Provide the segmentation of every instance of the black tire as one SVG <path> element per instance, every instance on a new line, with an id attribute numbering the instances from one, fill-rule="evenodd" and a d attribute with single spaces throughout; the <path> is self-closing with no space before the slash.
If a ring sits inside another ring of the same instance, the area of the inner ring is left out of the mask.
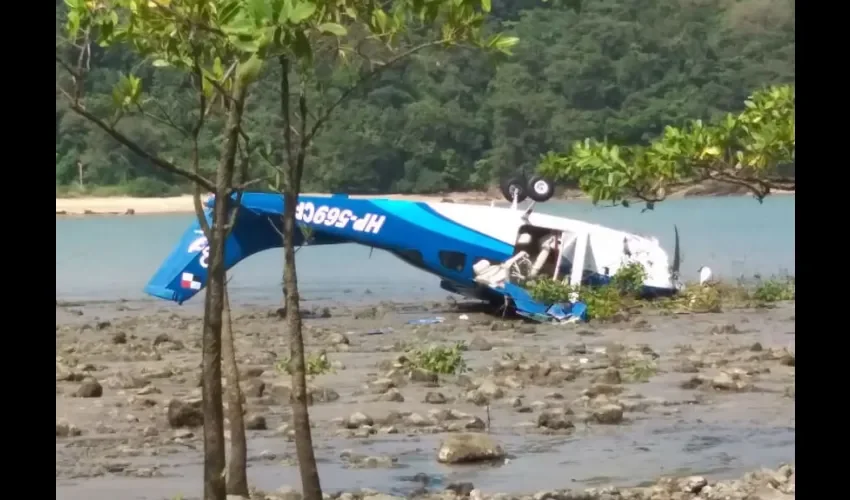
<path id="1" fill-rule="evenodd" d="M 514 194 L 516 194 L 517 200 L 520 203 L 527 199 L 528 195 L 527 190 L 527 183 L 524 176 L 515 176 L 501 181 L 500 188 L 502 194 L 507 201 L 513 202 L 514 198 Z"/>
<path id="2" fill-rule="evenodd" d="M 539 175 L 534 175 L 529 180 L 526 189 L 529 197 L 536 202 L 544 202 L 549 200 L 554 194 L 554 184 L 550 181 Z"/>

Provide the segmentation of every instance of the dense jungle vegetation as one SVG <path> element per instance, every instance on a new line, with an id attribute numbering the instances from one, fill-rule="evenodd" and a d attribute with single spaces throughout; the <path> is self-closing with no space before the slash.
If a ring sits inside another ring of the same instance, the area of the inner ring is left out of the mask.
<path id="1" fill-rule="evenodd" d="M 493 0 L 493 20 L 500 30 L 521 38 L 512 56 L 495 60 L 473 51 L 423 52 L 385 71 L 373 84 L 344 103 L 315 141 L 305 172 L 304 190 L 361 193 L 427 193 L 484 189 L 509 172 L 533 170 L 547 151 L 566 151 L 575 140 L 591 137 L 621 144 L 646 143 L 665 127 L 740 109 L 751 91 L 771 84 L 795 83 L 795 13 L 793 0 L 597 0 L 584 2 L 579 13 L 562 4 L 535 0 Z M 146 163 L 66 109 L 64 99 L 56 93 L 56 195 L 85 193 L 155 196 L 188 192 L 189 186 Z M 112 89 L 120 75 L 139 66 L 128 53 L 94 49 L 87 91 L 90 107 L 112 107 Z M 278 144 L 276 77 L 270 70 L 249 101 L 247 119 L 252 136 L 267 144 L 272 156 Z M 187 157 L 189 144 L 169 127 L 138 115 L 123 119 L 122 130 L 146 148 L 164 157 Z M 144 69 L 137 72 L 159 107 L 177 116 L 191 105 L 180 91 L 179 77 Z M 222 124 L 212 122 L 202 148 L 205 167 L 211 169 L 218 157 L 217 134 Z M 323 75 L 330 92 L 349 85 L 354 70 Z M 268 165 L 259 159 L 251 164 L 253 177 L 270 177 Z M 65 2 L 58 1 L 56 31 L 59 38 Z"/>

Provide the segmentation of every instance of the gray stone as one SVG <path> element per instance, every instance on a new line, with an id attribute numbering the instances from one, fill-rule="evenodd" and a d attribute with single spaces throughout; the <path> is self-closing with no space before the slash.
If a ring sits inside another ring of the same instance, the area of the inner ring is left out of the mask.
<path id="1" fill-rule="evenodd" d="M 505 452 L 501 445 L 488 435 L 480 433 L 461 433 L 448 436 L 442 441 L 437 454 L 437 460 L 442 463 L 454 464 L 499 460 L 505 458 Z"/>
<path id="2" fill-rule="evenodd" d="M 76 397 L 87 398 L 100 398 L 103 394 L 103 388 L 98 381 L 91 377 L 88 377 L 83 380 L 76 392 Z"/>

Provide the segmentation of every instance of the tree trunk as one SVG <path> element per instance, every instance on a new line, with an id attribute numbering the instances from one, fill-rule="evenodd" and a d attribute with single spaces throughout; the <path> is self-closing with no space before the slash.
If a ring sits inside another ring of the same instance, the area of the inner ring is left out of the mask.
<path id="1" fill-rule="evenodd" d="M 225 377 L 227 381 L 228 405 L 228 416 L 231 440 L 226 487 L 227 494 L 249 497 L 247 474 L 247 444 L 244 424 L 242 398 L 236 354 L 228 290 L 225 285 L 224 296 L 223 331 L 222 335 Z"/>
<path id="2" fill-rule="evenodd" d="M 300 146 L 295 150 L 292 134 L 293 115 L 290 105 L 290 62 L 286 56 L 279 56 L 281 72 L 280 93 L 280 112 L 283 123 L 283 132 L 286 149 L 284 198 L 283 231 L 284 262 L 283 291 L 287 322 L 290 335 L 290 361 L 292 372 L 292 396 L 293 426 L 304 500 L 322 500 L 323 498 L 312 440 L 308 409 L 305 358 L 295 257 L 295 236 L 297 229 L 295 215 L 303 170 L 307 142 L 306 137 L 306 126 L 307 114 L 303 83 L 299 100 L 300 126 Z"/>
<path id="3" fill-rule="evenodd" d="M 204 422 L 204 500 L 226 500 L 224 471 L 225 467 L 225 447 L 223 431 L 223 421 L 221 371 L 221 348 L 223 301 L 225 278 L 224 256 L 225 226 L 228 216 L 227 210 L 229 205 L 227 196 L 219 196 L 221 190 L 217 189 L 211 232 L 207 288 L 206 294 L 202 343 L 202 387 Z"/>
<path id="4" fill-rule="evenodd" d="M 226 500 L 225 471 L 225 448 L 223 428 L 222 389 L 221 377 L 222 333 L 226 273 L 224 253 L 229 221 L 232 189 L 240 127 L 246 92 L 245 86 L 236 78 L 225 130 L 224 148 L 217 170 L 215 200 L 209 242 L 210 249 L 202 344 L 202 386 L 204 422 L 204 500 Z"/>
<path id="5" fill-rule="evenodd" d="M 292 370 L 293 426 L 296 436 L 295 443 L 302 484 L 304 500 L 322 500 L 322 493 L 312 440 L 308 409 L 305 358 L 299 295 L 295 259 L 295 248 L 294 241 L 296 228 L 295 213 L 297 202 L 297 194 L 287 192 L 285 196 L 283 225 L 284 245 L 284 292 L 286 299 L 287 322 L 290 335 L 290 355 Z"/>

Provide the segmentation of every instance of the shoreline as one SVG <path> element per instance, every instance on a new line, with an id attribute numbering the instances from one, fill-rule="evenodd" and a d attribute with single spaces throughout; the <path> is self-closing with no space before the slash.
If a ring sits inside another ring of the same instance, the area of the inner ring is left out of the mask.
<path id="1" fill-rule="evenodd" d="M 159 215 L 194 214 L 193 195 L 181 195 L 172 197 L 143 198 L 126 196 L 102 197 L 56 198 L 56 217 L 64 217 L 126 215 Z M 440 202 L 486 204 L 493 201 L 504 202 L 498 194 L 480 191 L 481 192 L 456 192 L 432 195 L 392 194 L 366 195 L 350 195 L 351 199 L 380 197 L 386 199 L 428 202 Z M 705 190 L 705 186 L 696 186 L 670 195 L 668 199 L 677 199 L 689 197 L 717 197 L 743 195 L 739 192 Z M 577 190 L 567 190 L 552 199 L 559 201 L 586 201 L 590 198 Z M 308 196 L 331 196 L 326 193 L 301 193 Z M 785 195 L 794 194 L 793 192 L 777 192 L 772 195 Z"/>

